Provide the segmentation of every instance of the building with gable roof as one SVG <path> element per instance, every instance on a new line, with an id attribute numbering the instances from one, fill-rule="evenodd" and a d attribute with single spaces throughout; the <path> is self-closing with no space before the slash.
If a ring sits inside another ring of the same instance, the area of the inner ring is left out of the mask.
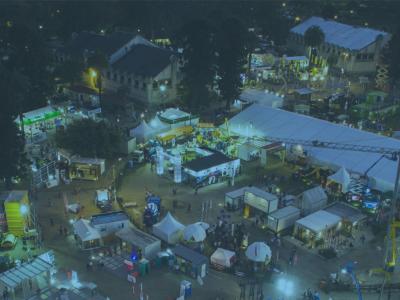
<path id="1" fill-rule="evenodd" d="M 288 46 L 293 50 L 305 54 L 308 48 L 305 44 L 304 37 L 305 33 L 310 27 L 315 26 L 319 27 L 325 35 L 325 41 L 318 48 L 318 54 L 325 58 L 332 58 L 336 63 L 336 67 L 343 70 L 348 73 L 365 74 L 376 72 L 376 68 L 382 49 L 390 39 L 391 35 L 386 32 L 373 29 L 366 27 L 359 27 L 345 24 L 334 21 L 314 16 L 292 28 L 289 35 Z"/>

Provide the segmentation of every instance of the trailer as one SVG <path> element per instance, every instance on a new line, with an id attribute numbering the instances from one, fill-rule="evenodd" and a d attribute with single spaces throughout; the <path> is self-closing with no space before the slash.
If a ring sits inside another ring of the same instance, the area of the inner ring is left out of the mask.
<path id="1" fill-rule="evenodd" d="M 267 227 L 271 230 L 276 233 L 278 233 L 294 225 L 296 221 L 300 218 L 300 209 L 296 207 L 292 206 L 288 206 L 283 208 L 282 208 L 275 211 L 268 215 L 267 223 Z"/>

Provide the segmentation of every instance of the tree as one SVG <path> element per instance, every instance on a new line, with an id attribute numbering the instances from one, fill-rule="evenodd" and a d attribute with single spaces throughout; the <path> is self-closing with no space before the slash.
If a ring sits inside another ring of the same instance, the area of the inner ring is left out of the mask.
<path id="1" fill-rule="evenodd" d="M 2 65 L 0 63 L 0 88 L 2 91 L 2 96 L 0 99 L 1 110 L 0 111 L 0 135 L 2 140 L 0 150 L 0 179 L 4 181 L 7 189 L 11 188 L 12 182 L 12 178 L 19 177 L 24 177 L 26 173 L 28 161 L 24 151 L 24 136 L 16 124 L 15 120 L 19 114 L 19 105 L 18 103 L 23 94 L 18 93 L 23 91 L 17 89 L 20 87 L 17 74 L 11 72 Z"/>
<path id="2" fill-rule="evenodd" d="M 81 78 L 85 68 L 84 63 L 82 60 L 76 59 L 71 59 L 65 61 L 61 64 L 55 69 L 55 75 L 59 78 L 62 83 L 66 83 L 70 85 L 74 85 L 76 82 L 80 81 Z"/>
<path id="3" fill-rule="evenodd" d="M 91 119 L 83 119 L 74 122 L 67 127 L 64 131 L 61 131 L 56 134 L 56 142 L 57 146 L 68 150 L 75 154 L 78 154 L 85 157 L 97 157 L 108 158 L 115 157 L 118 153 L 122 140 L 121 134 L 117 128 L 111 126 L 103 121 L 101 122 L 97 122 Z"/>
<path id="4" fill-rule="evenodd" d="M 325 37 L 324 33 L 319 26 L 311 26 L 311 27 L 307 29 L 304 35 L 305 44 L 310 47 L 312 48 L 316 48 L 317 47 L 323 43 L 325 39 Z"/>
<path id="5" fill-rule="evenodd" d="M 388 65 L 389 75 L 393 82 L 400 79 L 400 54 L 399 56 L 400 50 L 400 25 L 397 30 L 393 35 L 387 46 L 383 49 L 383 59 L 384 63 Z"/>
<path id="6" fill-rule="evenodd" d="M 226 108 L 229 109 L 231 104 L 239 95 L 241 90 L 242 84 L 241 76 L 245 71 L 246 60 L 250 49 L 249 48 L 250 36 L 243 24 L 238 19 L 230 18 L 223 21 L 220 26 L 217 36 L 217 71 L 219 76 L 218 85 L 222 98 L 226 104 Z"/>
<path id="7" fill-rule="evenodd" d="M 183 58 L 184 62 L 182 70 L 184 77 L 182 81 L 181 95 L 189 108 L 195 110 L 202 106 L 206 106 L 209 102 L 209 95 L 215 76 L 215 38 L 211 26 L 205 20 L 194 20 L 184 25 L 177 37 L 177 44 L 183 48 Z"/>

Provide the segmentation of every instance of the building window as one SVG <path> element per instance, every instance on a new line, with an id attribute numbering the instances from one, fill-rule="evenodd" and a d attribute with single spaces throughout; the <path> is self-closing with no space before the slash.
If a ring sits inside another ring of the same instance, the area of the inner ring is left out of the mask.
<path id="1" fill-rule="evenodd" d="M 125 81 L 125 76 L 121 75 L 120 78 L 120 82 L 122 85 Z"/>
<path id="2" fill-rule="evenodd" d="M 133 82 L 132 81 L 131 77 L 128 77 L 127 81 L 129 85 Z"/>
<path id="3" fill-rule="evenodd" d="M 135 85 L 134 86 L 135 88 L 139 88 L 139 81 L 137 80 L 135 80 Z"/>
<path id="4" fill-rule="evenodd" d="M 110 81 L 111 77 L 111 73 L 112 72 L 108 71 L 106 73 L 107 80 L 108 78 Z"/>
<path id="5" fill-rule="evenodd" d="M 146 83 L 143 82 L 142 85 L 142 90 L 145 90 L 147 86 Z"/>
<path id="6" fill-rule="evenodd" d="M 113 75 L 113 81 L 117 81 L 117 75 L 115 72 Z"/>

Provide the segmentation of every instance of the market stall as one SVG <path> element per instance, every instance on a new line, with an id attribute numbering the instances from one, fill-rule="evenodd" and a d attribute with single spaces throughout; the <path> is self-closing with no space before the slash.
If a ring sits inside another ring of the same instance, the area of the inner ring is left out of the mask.
<path id="1" fill-rule="evenodd" d="M 119 238 L 122 251 L 127 254 L 132 258 L 136 257 L 137 260 L 144 258 L 148 260 L 151 260 L 157 257 L 157 255 L 161 250 L 161 241 L 157 238 L 142 231 L 133 227 L 128 227 L 117 231 L 115 235 Z"/>
<path id="2" fill-rule="evenodd" d="M 348 192 L 351 181 L 351 179 L 350 175 L 344 167 L 341 167 L 337 172 L 332 175 L 328 177 L 328 184 L 333 182 L 339 185 L 339 190 L 344 193 Z"/>
<path id="3" fill-rule="evenodd" d="M 167 214 L 160 222 L 153 225 L 153 234 L 162 240 L 168 243 L 169 244 L 176 244 L 180 239 L 184 230 L 185 226 L 179 222 L 168 212 Z"/>
<path id="4" fill-rule="evenodd" d="M 324 210 L 320 210 L 296 221 L 294 231 L 294 237 L 306 243 L 308 243 L 313 247 L 317 246 L 317 241 L 322 241 L 326 238 L 332 233 L 336 232 L 338 226 L 341 221 L 341 217 Z"/>
<path id="5" fill-rule="evenodd" d="M 316 186 L 316 187 L 309 189 L 302 193 L 300 205 L 301 211 L 304 216 L 324 208 L 327 205 L 328 197 L 324 190 L 321 186 Z"/>
<path id="6" fill-rule="evenodd" d="M 300 218 L 300 209 L 296 207 L 292 206 L 288 206 L 283 208 L 282 208 L 275 211 L 268 215 L 267 222 L 267 227 L 274 232 L 277 233 L 281 232 L 281 231 L 289 228 L 294 225 L 296 221 Z"/>
<path id="7" fill-rule="evenodd" d="M 277 196 L 274 195 L 256 187 L 250 187 L 245 190 L 244 201 L 245 205 L 244 210 L 244 217 L 260 217 L 262 220 L 266 218 L 266 216 L 277 209 L 279 200 Z"/>
<path id="8" fill-rule="evenodd" d="M 198 278 L 199 277 L 204 278 L 208 271 L 208 258 L 205 256 L 193 250 L 182 245 L 179 244 L 172 249 L 172 251 L 176 258 L 176 265 L 179 270 L 190 276 L 194 278 Z"/>
<path id="9" fill-rule="evenodd" d="M 234 264 L 236 260 L 236 256 L 235 252 L 221 248 L 217 248 L 215 252 L 212 254 L 210 258 L 212 266 L 213 266 L 217 269 L 222 269 L 231 268 Z"/>
<path id="10" fill-rule="evenodd" d="M 246 257 L 251 261 L 257 263 L 267 264 L 271 261 L 272 254 L 271 250 L 269 246 L 263 242 L 255 242 L 250 245 L 247 248 L 245 252 Z"/>

